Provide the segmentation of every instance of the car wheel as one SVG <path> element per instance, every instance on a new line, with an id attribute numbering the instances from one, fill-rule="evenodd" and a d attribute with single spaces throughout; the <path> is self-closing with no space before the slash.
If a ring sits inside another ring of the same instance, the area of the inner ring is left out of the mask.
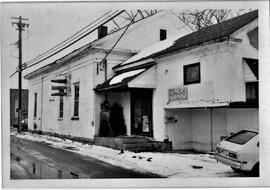
<path id="1" fill-rule="evenodd" d="M 251 176 L 254 177 L 259 177 L 259 163 L 260 162 L 256 163 L 250 173 Z"/>
<path id="2" fill-rule="evenodd" d="M 243 173 L 243 171 L 239 169 L 232 167 L 231 167 L 234 172 L 239 173 Z"/>

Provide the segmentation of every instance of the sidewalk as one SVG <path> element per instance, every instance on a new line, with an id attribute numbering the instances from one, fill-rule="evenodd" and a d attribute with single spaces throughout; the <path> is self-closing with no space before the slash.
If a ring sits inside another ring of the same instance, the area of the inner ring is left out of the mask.
<path id="1" fill-rule="evenodd" d="M 119 150 L 116 150 L 104 147 L 80 143 L 49 136 L 43 135 L 34 134 L 27 132 L 20 134 L 16 132 L 12 132 L 11 135 L 26 139 L 45 143 L 56 148 L 65 149 L 65 150 L 75 152 L 79 154 L 95 158 L 114 165 L 137 171 L 144 172 L 149 172 L 157 174 L 166 177 L 170 178 L 197 177 L 228 177 L 237 176 L 238 174 L 234 173 L 231 168 L 222 164 L 217 162 L 212 155 L 207 154 L 187 153 L 171 152 L 167 153 L 153 152 L 147 152 L 135 153 L 127 151 L 121 154 Z"/>

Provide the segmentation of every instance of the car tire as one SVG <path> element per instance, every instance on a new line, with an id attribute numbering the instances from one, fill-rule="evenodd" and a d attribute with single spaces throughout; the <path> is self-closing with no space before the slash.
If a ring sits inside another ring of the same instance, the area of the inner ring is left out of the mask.
<path id="1" fill-rule="evenodd" d="M 250 173 L 250 176 L 255 177 L 259 177 L 259 162 L 255 164 Z"/>
<path id="2" fill-rule="evenodd" d="M 231 167 L 234 172 L 239 173 L 243 173 L 243 171 L 239 169 L 232 167 Z"/>

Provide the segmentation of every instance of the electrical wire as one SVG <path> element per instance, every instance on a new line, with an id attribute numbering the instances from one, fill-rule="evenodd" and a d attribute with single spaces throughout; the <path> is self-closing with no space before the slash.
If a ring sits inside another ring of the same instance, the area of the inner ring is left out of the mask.
<path id="1" fill-rule="evenodd" d="M 98 28 L 96 26 L 95 28 L 89 31 L 87 31 L 87 33 L 82 36 L 79 37 L 79 38 L 72 42 L 68 45 L 65 47 L 64 47 L 56 52 L 55 52 L 47 57 L 32 64 L 24 67 L 22 70 L 24 70 L 33 66 L 49 58 L 63 50 L 80 40 L 91 33 Z M 108 18 L 106 18 L 105 22 L 103 18 L 102 22 L 103 20 L 104 22 L 98 25 L 99 26 L 106 24 L 108 22 L 117 16 L 124 12 L 124 10 L 120 11 L 117 11 L 110 15 L 108 20 Z M 16 72 L 13 73 L 10 77 L 11 77 L 19 71 L 17 69 Z M 26 65 L 26 63 L 32 62 L 30 61 L 23 64 Z M 104 16 L 103 14 L 102 18 Z M 85 30 L 84 34 L 86 32 Z"/>
<path id="2" fill-rule="evenodd" d="M 56 49 L 60 48 L 58 46 L 62 47 L 60 46 L 65 43 L 66 45 L 66 42 L 75 37 L 77 36 L 75 35 L 79 35 L 77 34 L 82 35 L 80 34 L 78 34 L 93 24 L 99 20 L 103 17 L 104 17 L 112 11 L 110 11 L 106 13 L 100 17 L 96 20 L 92 22 L 77 32 L 71 36 L 60 43 L 51 48 L 45 52 L 39 55 L 35 58 L 28 62 L 28 63 L 33 62 L 49 53 L 50 52 L 54 50 L 52 49 L 58 48 Z"/>
<path id="3" fill-rule="evenodd" d="M 37 61 L 37 62 L 27 66 L 27 67 L 24 69 L 29 68 L 47 59 L 60 52 L 68 47 L 72 45 L 86 36 L 91 33 L 99 27 L 95 27 L 95 28 L 91 30 L 82 36 L 77 39 L 66 46 L 62 48 L 59 50 L 58 50 L 50 55 L 49 55 L 41 60 Z M 98 25 L 98 26 L 103 25 L 112 19 L 111 17 L 110 20 L 105 20 L 105 22 L 102 22 L 104 23 Z M 118 12 L 120 13 L 116 13 L 116 15 L 113 15 L 113 18 L 117 16 L 123 12 Z"/>

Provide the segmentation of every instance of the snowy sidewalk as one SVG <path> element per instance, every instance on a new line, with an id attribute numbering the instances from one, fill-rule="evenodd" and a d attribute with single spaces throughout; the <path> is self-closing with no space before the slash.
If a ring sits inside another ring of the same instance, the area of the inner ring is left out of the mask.
<path id="1" fill-rule="evenodd" d="M 149 172 L 161 175 L 162 176 L 170 178 L 185 177 L 227 177 L 238 176 L 230 168 L 222 164 L 217 162 L 212 155 L 206 154 L 189 154 L 171 153 L 149 152 L 135 153 L 127 151 L 120 155 L 120 151 L 104 147 L 92 145 L 84 144 L 77 142 L 73 142 L 70 140 L 65 140 L 58 138 L 45 135 L 41 135 L 29 133 L 28 132 L 20 134 L 15 132 L 10 134 L 15 136 L 33 141 L 43 142 L 53 147 L 63 149 L 83 155 L 98 159 L 111 164 L 129 169 L 142 172 Z"/>

